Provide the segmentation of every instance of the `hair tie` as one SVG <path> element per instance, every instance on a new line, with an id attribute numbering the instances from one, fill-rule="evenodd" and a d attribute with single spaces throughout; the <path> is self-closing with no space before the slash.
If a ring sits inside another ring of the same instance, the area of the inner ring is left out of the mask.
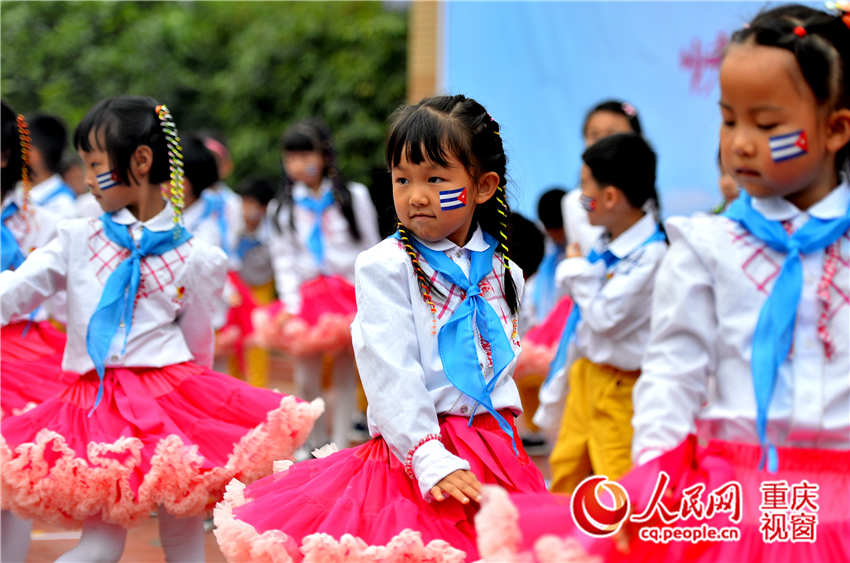
<path id="1" fill-rule="evenodd" d="M 19 136 L 21 154 L 22 162 L 21 177 L 23 188 L 23 195 L 22 210 L 25 214 L 28 208 L 32 184 L 29 175 L 28 167 L 30 158 L 31 147 L 32 148 L 30 135 L 27 122 L 23 114 L 17 115 L 17 125 Z"/>
<path id="2" fill-rule="evenodd" d="M 166 138 L 169 158 L 170 178 L 170 190 L 168 196 L 174 210 L 174 233 L 176 238 L 180 235 L 179 225 L 184 204 L 183 167 L 183 161 L 182 150 L 176 126 L 168 108 L 164 104 L 156 106 L 155 111 L 160 121 L 163 132 Z"/>
<path id="3" fill-rule="evenodd" d="M 799 25 L 794 28 L 793 33 L 799 37 L 803 38 L 806 34 L 806 30 L 803 26 L 799 26 Z"/>
<path id="4" fill-rule="evenodd" d="M 631 118 L 637 115 L 637 111 L 635 107 L 627 102 L 621 104 L 622 111 Z"/>

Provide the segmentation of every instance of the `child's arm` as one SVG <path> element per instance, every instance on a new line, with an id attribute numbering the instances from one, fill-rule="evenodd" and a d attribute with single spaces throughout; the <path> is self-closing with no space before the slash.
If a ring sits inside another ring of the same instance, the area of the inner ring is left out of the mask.
<path id="1" fill-rule="evenodd" d="M 437 438 L 440 428 L 433 400 L 426 386 L 412 308 L 422 300 L 418 293 L 412 293 L 409 280 L 413 275 L 412 266 L 392 239 L 360 254 L 355 264 L 355 281 L 358 312 L 352 327 L 352 337 L 357 364 L 368 400 L 370 424 L 376 427 L 396 457 L 403 462 L 416 478 L 422 495 L 427 499 L 432 488 L 446 476 L 458 470 L 470 470 L 469 463 L 449 452 Z"/>
<path id="2" fill-rule="evenodd" d="M 297 243 L 294 234 L 290 232 L 289 217 L 290 210 L 283 209 L 277 218 L 273 215 L 269 216 L 270 225 L 269 230 L 270 234 L 268 244 L 274 275 L 276 289 L 280 299 L 284 304 L 288 313 L 295 314 L 300 310 L 301 300 L 299 289 L 299 278 L 297 274 L 295 261 L 296 257 L 294 251 Z M 277 205 L 269 205 L 269 214 L 277 210 Z M 282 231 L 277 231 L 279 225 Z"/>
<path id="3" fill-rule="evenodd" d="M 193 249 L 184 274 L 176 283 L 178 299 L 182 305 L 177 321 L 195 363 L 208 368 L 212 367 L 214 356 L 214 332 L 213 325 L 218 304 L 222 302 L 228 262 L 225 254 L 220 248 L 207 245 L 200 241 L 193 240 Z"/>
<path id="4" fill-rule="evenodd" d="M 373 246 L 380 241 L 380 237 L 378 229 L 378 220 L 375 208 L 370 195 L 368 188 L 360 184 L 352 183 L 350 187 L 352 198 L 352 206 L 361 236 L 361 243 L 363 248 L 368 248 Z"/>
<path id="5" fill-rule="evenodd" d="M 594 333 L 605 334 L 608 338 L 615 339 L 620 335 L 629 333 L 648 321 L 651 312 L 647 305 L 651 299 L 655 277 L 666 249 L 665 244 L 653 243 L 642 248 L 642 254 L 631 267 L 627 274 L 616 274 L 605 282 L 606 270 L 603 260 L 592 264 L 583 257 L 568 258 L 559 265 L 556 276 L 560 285 L 566 285 L 575 303 L 580 307 L 582 322 L 587 323 Z"/>
<path id="6" fill-rule="evenodd" d="M 718 323 L 715 312 L 713 279 L 688 237 L 691 232 L 691 224 L 688 219 L 672 219 L 667 223 L 671 245 L 658 273 L 652 303 L 652 324 L 650 340 L 639 377 L 633 392 L 634 405 L 632 457 L 636 464 L 643 463 L 676 446 L 690 433 L 695 432 L 695 417 L 706 399 L 709 374 L 714 366 L 713 349 Z M 748 373 L 742 373 L 741 378 L 748 379 Z"/>
<path id="7" fill-rule="evenodd" d="M 67 251 L 71 238 L 68 230 L 60 228 L 58 235 L 44 246 L 33 251 L 15 271 L 8 270 L 0 273 L 0 325 L 6 325 L 16 316 L 29 313 L 39 306 L 49 297 L 59 291 L 65 289 L 68 266 L 68 258 Z"/>

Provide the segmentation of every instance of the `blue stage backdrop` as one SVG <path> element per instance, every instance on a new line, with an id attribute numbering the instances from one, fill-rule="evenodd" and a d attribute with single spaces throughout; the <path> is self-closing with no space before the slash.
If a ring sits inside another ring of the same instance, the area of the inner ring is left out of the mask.
<path id="1" fill-rule="evenodd" d="M 581 126 L 585 113 L 602 99 L 619 98 L 631 103 L 638 109 L 646 137 L 659 155 L 658 186 L 665 216 L 710 209 L 720 201 L 716 165 L 720 120 L 717 74 L 722 50 L 732 32 L 752 18 L 767 3 L 743 2 L 583 2 L 572 3 L 516 2 L 504 3 L 448 2 L 443 5 L 441 91 L 468 95 L 480 100 L 501 125 L 508 155 L 511 201 L 525 216 L 536 217 L 536 199 L 549 185 L 577 186 L 582 146 Z"/>

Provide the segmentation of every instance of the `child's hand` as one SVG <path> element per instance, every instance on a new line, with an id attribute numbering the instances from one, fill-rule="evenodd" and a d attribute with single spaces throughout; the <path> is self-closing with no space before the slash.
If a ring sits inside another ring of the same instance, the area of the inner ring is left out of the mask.
<path id="1" fill-rule="evenodd" d="M 438 501 L 453 497 L 463 504 L 467 504 L 471 498 L 477 502 L 480 500 L 480 494 L 482 489 L 482 485 L 475 475 L 471 471 L 465 470 L 456 470 L 439 481 L 430 491 L 431 495 Z"/>
<path id="2" fill-rule="evenodd" d="M 582 257 L 583 255 L 579 243 L 575 242 L 570 244 L 567 248 L 567 257 L 569 258 Z"/>

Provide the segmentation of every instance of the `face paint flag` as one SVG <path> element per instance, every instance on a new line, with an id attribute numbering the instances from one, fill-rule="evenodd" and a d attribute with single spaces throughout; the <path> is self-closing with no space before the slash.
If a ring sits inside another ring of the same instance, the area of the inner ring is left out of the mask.
<path id="1" fill-rule="evenodd" d="M 582 194 L 580 197 L 580 204 L 585 211 L 590 212 L 594 211 L 596 208 L 596 200 L 593 198 Z"/>
<path id="2" fill-rule="evenodd" d="M 449 210 L 459 208 L 465 206 L 467 202 L 467 197 L 465 188 L 460 188 L 449 190 L 439 192 L 441 209 L 444 210 Z"/>
<path id="3" fill-rule="evenodd" d="M 98 186 L 101 190 L 105 190 L 116 186 L 118 183 L 114 176 L 113 171 L 107 171 L 96 176 Z"/>
<path id="4" fill-rule="evenodd" d="M 799 131 L 783 135 L 770 137 L 769 144 L 772 158 L 776 163 L 800 156 L 807 153 L 808 147 L 807 138 L 804 130 Z"/>

